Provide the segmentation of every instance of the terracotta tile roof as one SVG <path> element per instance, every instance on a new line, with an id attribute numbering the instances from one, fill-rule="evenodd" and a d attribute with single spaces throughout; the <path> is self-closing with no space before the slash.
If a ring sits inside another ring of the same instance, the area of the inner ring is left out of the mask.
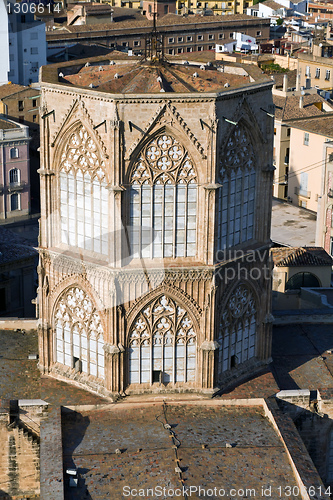
<path id="1" fill-rule="evenodd" d="M 19 128 L 15 124 L 10 121 L 4 120 L 0 118 L 0 129 L 4 130 L 8 129 Z"/>
<path id="2" fill-rule="evenodd" d="M 333 112 L 328 114 L 322 114 L 322 116 L 310 118 L 306 120 L 292 121 L 288 122 L 288 125 L 294 128 L 297 128 L 309 132 L 324 136 L 328 138 L 333 138 Z"/>
<path id="3" fill-rule="evenodd" d="M 321 104 L 328 102 L 326 100 L 317 94 L 305 94 L 303 97 L 303 108 L 299 108 L 300 95 L 297 96 L 292 93 L 286 97 L 273 94 L 273 99 L 275 106 L 275 116 L 277 120 L 290 120 L 299 118 L 303 118 L 315 116 L 322 116 L 326 114 L 325 111 L 322 111 L 315 105 L 319 103 Z"/>
<path id="4" fill-rule="evenodd" d="M 224 73 L 217 71 L 214 67 L 204 70 L 198 66 L 177 64 L 168 64 L 153 66 L 141 64 L 117 64 L 112 66 L 108 65 L 104 66 L 84 67 L 76 74 L 66 76 L 63 80 L 79 86 L 86 87 L 92 85 L 100 91 L 104 92 L 119 93 L 142 93 L 175 92 L 183 93 L 194 92 L 214 92 L 222 90 L 226 84 L 232 87 L 250 83 L 250 76 L 242 76 Z"/>
<path id="5" fill-rule="evenodd" d="M 30 88 L 22 85 L 14 84 L 5 84 L 0 86 L 0 99 L 19 92 L 29 89 Z"/>
<path id="6" fill-rule="evenodd" d="M 270 249 L 272 257 L 275 266 L 280 267 L 290 267 L 313 266 L 333 266 L 333 259 L 322 247 L 294 247 L 290 248 L 280 247 Z"/>
<path id="7" fill-rule="evenodd" d="M 245 14 L 235 14 L 224 16 L 210 16 L 192 15 L 184 17 L 176 14 L 168 14 L 157 20 L 157 26 L 162 27 L 177 25 L 183 26 L 189 24 L 222 24 L 235 21 L 254 21 L 253 17 Z M 66 31 L 73 33 L 77 32 L 121 30 L 128 28 L 138 28 L 153 27 L 153 21 L 150 21 L 142 16 L 142 20 L 137 19 L 106 23 L 100 23 L 89 25 L 80 25 L 66 26 Z M 60 31 L 47 33 L 47 36 L 54 37 L 58 35 Z"/>
<path id="8" fill-rule="evenodd" d="M 278 3 L 273 0 L 264 0 L 266 1 L 262 2 L 262 5 L 267 6 L 269 8 L 270 8 L 275 11 L 276 10 L 280 9 L 284 9 L 285 7 L 282 5 Z"/>
<path id="9" fill-rule="evenodd" d="M 111 6 L 107 4 L 91 3 L 80 3 L 77 5 L 81 6 L 85 6 L 84 7 L 85 10 L 88 15 L 101 14 L 107 14 L 111 13 Z"/>
<path id="10" fill-rule="evenodd" d="M 297 68 L 296 70 L 289 71 L 285 73 L 268 73 L 273 76 L 277 88 L 283 86 L 283 79 L 284 75 L 287 75 L 288 79 L 288 87 L 293 89 L 296 85 Z"/>

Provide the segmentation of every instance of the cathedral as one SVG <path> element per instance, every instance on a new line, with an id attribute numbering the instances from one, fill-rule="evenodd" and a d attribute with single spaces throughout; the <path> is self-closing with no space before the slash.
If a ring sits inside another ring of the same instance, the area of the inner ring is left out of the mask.
<path id="1" fill-rule="evenodd" d="M 39 365 L 41 372 L 105 396 L 150 392 L 198 392 L 210 394 L 258 371 L 271 360 L 271 268 L 269 260 L 272 177 L 273 106 L 271 92 L 272 82 L 258 72 L 257 77 L 215 64 L 147 57 L 140 61 L 116 52 L 113 60 L 100 58 L 50 65 L 42 68 L 40 74 L 42 96 L 41 119 L 41 163 L 40 174 L 42 211 L 40 224 L 38 309 Z"/>

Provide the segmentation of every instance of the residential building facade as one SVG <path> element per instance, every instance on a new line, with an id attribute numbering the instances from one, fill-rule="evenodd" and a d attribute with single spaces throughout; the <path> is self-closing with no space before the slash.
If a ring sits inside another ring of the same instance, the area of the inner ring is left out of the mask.
<path id="1" fill-rule="evenodd" d="M 7 12 L 6 5 L 3 1 L 0 5 L 0 45 L 1 49 L 0 58 L 0 85 L 4 84 L 8 82 L 8 73 L 10 69 L 9 64 L 9 48 L 8 27 Z"/>
<path id="2" fill-rule="evenodd" d="M 1 167 L 0 174 L 1 193 L 0 200 L 0 219 L 6 219 L 29 214 L 30 210 L 30 187 L 29 164 L 29 142 L 30 140 L 28 127 L 8 119 L 0 114 L 0 138 L 1 156 L 0 163 Z"/>
<path id="3" fill-rule="evenodd" d="M 323 164 L 322 175 L 320 180 L 321 184 L 320 195 L 318 202 L 317 226 L 316 229 L 316 244 L 323 246 L 330 255 L 333 255 L 333 140 L 327 140 L 323 145 Z"/>
<path id="4" fill-rule="evenodd" d="M 165 55 L 188 54 L 194 52 L 201 52 L 207 50 L 214 50 L 216 43 L 232 37 L 234 32 L 240 32 L 255 37 L 258 43 L 269 40 L 270 20 L 262 18 L 258 19 L 247 15 L 213 16 L 180 16 L 169 14 L 156 21 L 159 31 L 163 37 Z M 68 26 L 66 30 L 56 30 L 47 32 L 46 36 L 49 53 L 53 53 L 75 43 L 100 43 L 111 49 L 132 50 L 134 54 L 144 54 L 146 36 L 152 31 L 152 21 L 145 19 L 141 21 L 121 21 L 87 28 L 86 26 Z"/>
<path id="5" fill-rule="evenodd" d="M 324 117 L 329 113 L 333 113 L 333 107 L 322 97 L 318 94 L 316 89 L 298 90 L 291 90 L 288 86 L 288 77 L 284 75 L 283 90 L 273 88 L 273 98 L 275 105 L 274 136 L 274 141 L 273 162 L 276 169 L 274 175 L 274 180 L 273 195 L 278 198 L 286 200 L 298 205 L 302 202 L 302 205 L 312 210 L 316 210 L 317 197 L 320 192 L 317 187 L 312 193 L 314 197 L 309 206 L 309 199 L 301 199 L 297 191 L 300 187 L 300 179 L 299 174 L 302 169 L 302 160 L 305 166 L 311 164 L 311 160 L 319 166 L 318 147 L 317 140 L 313 140 L 306 146 L 303 138 L 298 137 L 298 133 L 292 127 L 298 123 L 303 124 L 307 118 L 316 117 Z M 299 84 L 300 78 L 297 76 L 296 88 L 300 89 Z M 300 155 L 300 150 L 305 153 Z M 300 190 L 305 192 L 305 188 Z"/>
<path id="6" fill-rule="evenodd" d="M 9 118 L 29 126 L 30 132 L 39 132 L 39 117 L 40 95 L 40 91 L 28 86 L 24 86 L 15 84 L 8 84 L 0 86 L 0 114 L 6 115 Z"/>
<path id="7" fill-rule="evenodd" d="M 253 0 L 233 0 L 219 1 L 211 0 L 205 1 L 177 0 L 174 2 L 177 14 L 182 14 L 195 13 L 202 14 L 206 12 L 214 13 L 216 15 L 244 14 L 247 8 L 253 5 Z M 140 0 L 112 0 L 112 5 L 120 7 L 140 8 Z"/>
<path id="8" fill-rule="evenodd" d="M 120 61 L 95 68 L 84 65 L 81 71 L 72 62 L 60 68 L 65 77 L 59 77 L 57 65 L 42 67 L 41 82 L 44 107 L 41 147 L 41 198 L 42 202 L 38 299 L 40 370 L 99 393 L 113 396 L 120 393 L 184 391 L 200 391 L 212 394 L 217 386 L 224 387 L 233 380 L 252 374 L 270 360 L 271 330 L 269 268 L 273 122 L 267 113 L 272 112 L 271 81 L 264 75 L 254 82 L 241 76 L 224 74 L 211 65 L 201 67 L 168 62 L 154 58 L 136 64 Z M 104 84 L 99 78 L 106 71 Z M 90 76 L 84 82 L 80 76 Z"/>
<path id="9" fill-rule="evenodd" d="M 9 57 L 10 67 L 8 75 L 8 80 L 13 83 L 27 86 L 38 81 L 38 75 L 39 67 L 46 63 L 46 45 L 45 24 L 40 21 L 36 21 L 33 14 L 18 14 L 11 10 L 6 12 L 6 16 L 8 16 L 9 36 Z"/>
<path id="10" fill-rule="evenodd" d="M 333 140 L 333 112 L 326 116 L 321 116 L 288 122 L 291 130 L 290 145 L 290 157 L 288 181 L 288 192 L 293 203 L 313 211 L 317 213 L 318 207 L 318 202 L 321 195 L 322 187 L 322 178 L 325 165 L 322 154 L 324 144 L 328 141 Z"/>

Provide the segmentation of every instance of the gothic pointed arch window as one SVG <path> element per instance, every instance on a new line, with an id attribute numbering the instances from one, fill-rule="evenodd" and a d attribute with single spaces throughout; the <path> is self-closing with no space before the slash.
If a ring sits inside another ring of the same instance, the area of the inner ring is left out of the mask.
<path id="1" fill-rule="evenodd" d="M 104 162 L 100 157 L 97 146 L 84 127 L 80 125 L 71 135 L 62 152 L 60 164 L 60 205 L 61 227 L 61 242 L 69 245 L 104 254 L 108 254 L 108 194 Z"/>
<path id="2" fill-rule="evenodd" d="M 170 298 L 163 295 L 144 308 L 137 317 L 129 333 L 129 384 L 151 384 L 155 382 L 168 383 L 187 383 L 195 381 L 196 363 L 196 336 L 192 322 L 186 310 Z"/>
<path id="3" fill-rule="evenodd" d="M 55 331 L 55 361 L 68 367 L 73 368 L 84 373 L 103 379 L 104 377 L 104 348 L 103 329 L 101 323 L 100 317 L 87 294 L 80 287 L 70 287 L 62 296 L 56 307 L 54 319 Z"/>
<path id="4" fill-rule="evenodd" d="M 131 187 L 130 196 L 131 254 L 135 257 L 158 258 L 194 257 L 196 253 L 196 239 L 197 175 L 192 161 L 184 147 L 172 135 L 162 134 L 149 141 L 142 151 L 132 168 L 130 180 Z"/>
<path id="5" fill-rule="evenodd" d="M 220 171 L 219 180 L 223 186 L 219 189 L 218 206 L 218 250 L 232 247 L 250 240 L 254 238 L 255 197 L 256 183 L 255 155 L 253 146 L 249 135 L 245 127 L 239 123 L 235 128 L 227 143 L 225 151 L 221 156 L 220 163 Z"/>
<path id="6" fill-rule="evenodd" d="M 226 305 L 221 317 L 218 341 L 219 345 L 218 372 L 220 374 L 241 364 L 255 356 L 256 338 L 256 306 L 254 296 L 252 290 L 245 285 L 240 284 L 232 293 Z"/>

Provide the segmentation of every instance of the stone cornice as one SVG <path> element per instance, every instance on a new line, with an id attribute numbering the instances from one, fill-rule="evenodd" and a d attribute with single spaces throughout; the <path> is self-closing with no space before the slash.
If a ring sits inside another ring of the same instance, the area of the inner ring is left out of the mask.
<path id="1" fill-rule="evenodd" d="M 217 350 L 220 346 L 220 344 L 216 341 L 210 341 L 206 340 L 201 344 L 200 349 L 204 351 L 213 351 Z"/>
<path id="2" fill-rule="evenodd" d="M 58 93 L 66 95 L 70 95 L 74 98 L 79 94 L 90 99 L 106 102 L 116 102 L 124 104 L 139 103 L 164 103 L 166 99 L 176 103 L 193 102 L 207 102 L 220 101 L 230 99 L 234 99 L 238 94 L 243 96 L 244 92 L 248 95 L 261 92 L 263 88 L 271 89 L 273 85 L 273 80 L 256 83 L 251 83 L 242 87 L 225 89 L 221 92 L 199 92 L 177 93 L 164 93 L 163 100 L 159 95 L 153 94 L 113 94 L 85 88 L 78 88 L 74 89 L 64 85 L 45 82 L 41 82 L 41 86 L 50 93 Z"/>
<path id="3" fill-rule="evenodd" d="M 37 173 L 38 173 L 42 176 L 50 176 L 55 174 L 56 173 L 52 170 L 45 169 L 41 168 L 40 167 L 37 171 Z"/>

